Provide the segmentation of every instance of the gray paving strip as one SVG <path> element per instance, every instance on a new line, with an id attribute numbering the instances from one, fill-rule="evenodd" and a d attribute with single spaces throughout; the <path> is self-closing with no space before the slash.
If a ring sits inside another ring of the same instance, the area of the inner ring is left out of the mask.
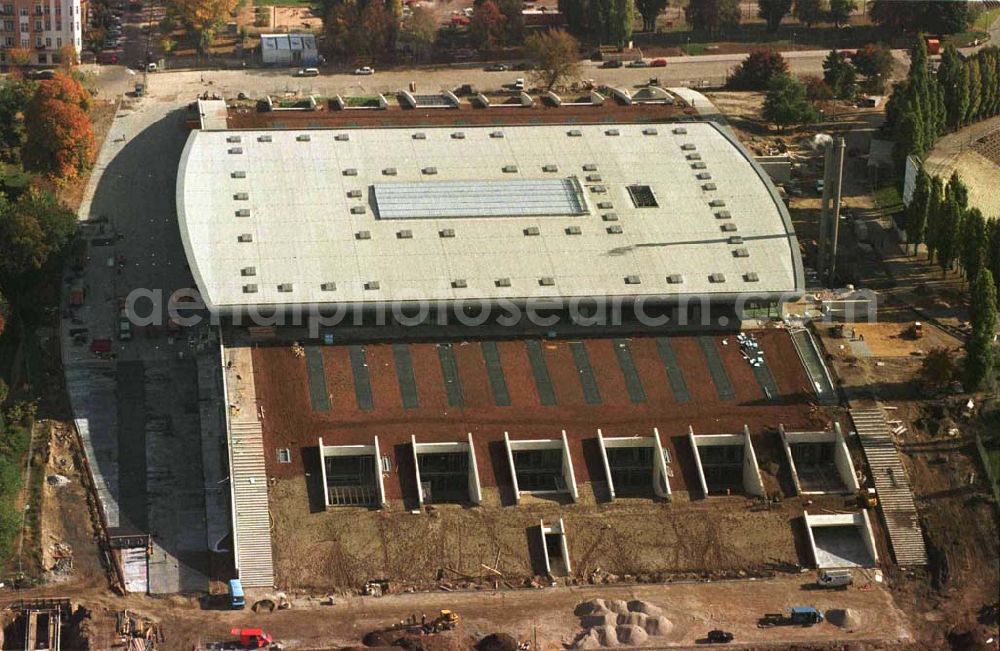
<path id="1" fill-rule="evenodd" d="M 438 352 L 448 398 L 449 406 L 456 407 L 460 407 L 464 405 L 464 400 L 460 377 L 458 371 L 457 363 L 455 359 L 454 352 L 451 344 L 438 344 Z"/>
<path id="2" fill-rule="evenodd" d="M 305 346 L 305 353 L 307 372 L 307 378 L 312 408 L 315 411 L 330 411 L 329 395 L 326 384 L 322 354 L 319 346 Z"/>
<path id="3" fill-rule="evenodd" d="M 627 391 L 631 402 L 636 403 L 641 403 L 646 402 L 647 398 L 639 375 L 634 363 L 627 340 L 623 339 L 614 339 L 613 344 L 620 368 L 623 374 Z"/>
<path id="4" fill-rule="evenodd" d="M 555 393 L 547 367 L 541 342 L 538 340 L 527 340 L 525 343 L 528 356 L 540 403 L 545 406 L 553 406 L 557 404 Z"/>
<path id="5" fill-rule="evenodd" d="M 589 404 L 601 404 L 602 402 L 598 386 L 590 362 L 585 346 L 583 342 L 571 342 L 570 346 L 577 372 L 580 379 L 585 401 Z"/>
<path id="6" fill-rule="evenodd" d="M 731 381 L 726 373 L 723 361 L 716 347 L 714 338 L 709 336 L 698 336 L 699 345 L 703 353 L 719 398 L 723 400 L 730 400 L 735 398 L 735 393 Z"/>
<path id="7" fill-rule="evenodd" d="M 419 407 L 419 402 L 417 389 L 409 346 L 406 344 L 393 344 L 393 350 L 396 372 L 400 390 L 401 397 L 404 408 L 415 408 Z"/>
<path id="8" fill-rule="evenodd" d="M 499 407 L 505 407 L 511 405 L 509 394 L 503 371 L 501 364 L 499 351 L 496 342 L 490 341 L 485 341 L 481 343 L 481 347 L 489 380 L 491 391 L 495 405 Z"/>
<path id="9" fill-rule="evenodd" d="M 359 409 L 367 411 L 372 410 L 374 406 L 369 374 L 369 370 L 366 362 L 365 351 L 364 347 L 360 345 L 352 345 L 348 347 L 354 383 L 356 398 Z"/>
<path id="10" fill-rule="evenodd" d="M 775 380 L 766 363 L 758 367 L 751 367 L 759 385 L 768 400 L 775 400 L 779 395 L 779 390 Z"/>
<path id="11" fill-rule="evenodd" d="M 683 374 L 677 361 L 676 357 L 668 338 L 659 336 L 656 340 L 657 349 L 667 374 L 669 383 L 675 399 L 679 403 L 685 403 L 690 402 L 691 398 Z"/>
<path id="12" fill-rule="evenodd" d="M 147 422 L 145 386 L 145 364 L 141 361 L 123 361 L 117 363 L 116 374 L 118 401 L 118 437 L 120 526 L 129 532 L 148 532 L 148 475 L 146 451 Z"/>

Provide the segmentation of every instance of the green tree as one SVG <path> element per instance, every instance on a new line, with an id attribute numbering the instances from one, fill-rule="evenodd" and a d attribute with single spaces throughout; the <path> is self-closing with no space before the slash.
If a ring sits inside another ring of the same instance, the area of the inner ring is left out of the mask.
<path id="1" fill-rule="evenodd" d="M 479 49 L 487 53 L 491 52 L 502 43 L 506 30 L 506 19 L 493 0 L 486 0 L 475 8 L 469 27 L 470 36 Z"/>
<path id="2" fill-rule="evenodd" d="M 607 15 L 606 37 L 608 41 L 619 47 L 624 47 L 631 38 L 633 26 L 635 19 L 635 9 L 634 0 L 610 0 Z"/>
<path id="3" fill-rule="evenodd" d="M 579 45 L 575 38 L 564 30 L 552 30 L 545 32 L 535 32 L 527 37 L 525 47 L 529 57 L 537 66 L 531 75 L 537 84 L 547 89 L 576 78 L 580 73 L 579 54 Z"/>
<path id="4" fill-rule="evenodd" d="M 969 99 L 969 87 L 967 70 L 959 58 L 957 51 L 952 44 L 948 44 L 943 52 L 937 75 L 937 80 L 944 90 L 948 127 L 952 129 L 958 129 L 961 124 L 968 109 Z"/>
<path id="5" fill-rule="evenodd" d="M 816 23 L 822 21 L 825 16 L 826 11 L 823 0 L 796 0 L 793 12 L 794 16 L 802 23 L 810 28 Z"/>
<path id="6" fill-rule="evenodd" d="M 951 183 L 946 187 L 943 208 L 942 220 L 939 233 L 940 239 L 938 243 L 938 263 L 945 275 L 953 267 L 954 263 L 959 256 L 962 246 L 961 237 L 965 212 L 957 195 L 951 189 Z"/>
<path id="7" fill-rule="evenodd" d="M 564 17 L 566 21 L 567 29 L 573 34 L 583 36 L 589 33 L 588 16 L 588 3 L 582 0 L 558 0 L 557 8 Z"/>
<path id="8" fill-rule="evenodd" d="M 522 43 L 524 38 L 524 18 L 523 14 L 524 4 L 523 0 L 500 0 L 498 6 L 505 19 L 505 31 L 504 40 L 506 44 L 510 45 Z"/>
<path id="9" fill-rule="evenodd" d="M 655 32 L 657 18 L 665 9 L 668 4 L 668 0 L 636 0 L 635 4 L 636 8 L 643 20 L 643 31 L 648 32 Z"/>
<path id="10" fill-rule="evenodd" d="M 988 242 L 986 221 L 981 211 L 977 208 L 972 208 L 966 212 L 962 227 L 960 262 L 966 278 L 975 279 L 986 263 L 986 249 Z"/>
<path id="11" fill-rule="evenodd" d="M 943 183 L 939 176 L 933 176 L 931 180 L 927 215 L 926 244 L 928 251 L 928 261 L 932 263 L 938 250 L 941 237 L 942 226 L 944 222 L 943 215 Z"/>
<path id="12" fill-rule="evenodd" d="M 50 193 L 39 190 L 30 190 L 13 203 L 8 203 L 0 194 L 0 286 L 15 306 L 20 306 L 20 291 L 25 285 L 24 279 L 40 269 L 65 246 L 75 232 L 76 224 L 75 214 L 56 200 Z"/>
<path id="13" fill-rule="evenodd" d="M 894 65 L 894 61 L 891 51 L 884 47 L 874 44 L 868 44 L 857 50 L 852 57 L 852 61 L 858 73 L 865 76 L 865 88 L 866 92 L 878 94 L 885 92 L 885 82 L 891 77 Z"/>
<path id="14" fill-rule="evenodd" d="M 852 13 L 856 8 L 856 0 L 830 0 L 829 4 L 828 19 L 838 28 L 843 24 L 848 22 Z"/>
<path id="15" fill-rule="evenodd" d="M 982 80 L 978 58 L 973 58 L 966 62 L 964 68 L 967 72 L 968 76 L 968 93 L 969 99 L 967 108 L 965 114 L 965 122 L 969 123 L 977 121 L 980 117 L 980 110 L 982 95 Z"/>
<path id="16" fill-rule="evenodd" d="M 930 207 L 931 179 L 922 166 L 917 173 L 914 190 L 906 214 L 906 230 L 908 242 L 914 246 L 914 255 L 918 253 L 919 245 L 925 241 L 928 219 L 928 211 Z"/>
<path id="17" fill-rule="evenodd" d="M 997 318 L 996 288 L 993 277 L 989 270 L 983 268 L 973 282 L 970 301 L 970 310 L 972 333 L 966 342 L 965 385 L 969 391 L 979 389 L 991 382 L 994 365 L 994 352 L 993 343 L 996 332 Z"/>
<path id="18" fill-rule="evenodd" d="M 402 26 L 400 40 L 404 47 L 408 49 L 416 60 L 425 60 L 432 52 L 439 28 L 437 20 L 432 9 L 422 5 L 413 9 L 412 13 Z"/>
<path id="19" fill-rule="evenodd" d="M 26 134 L 24 122 L 26 110 L 35 90 L 35 83 L 19 79 L 10 79 L 0 86 L 0 161 L 15 163 L 20 161 L 22 147 Z"/>
<path id="20" fill-rule="evenodd" d="M 987 225 L 987 235 L 986 266 L 993 275 L 994 278 L 1000 277 L 1000 219 L 991 219 Z M 1000 303 L 1000 293 L 998 293 L 997 298 L 998 303 Z"/>
<path id="21" fill-rule="evenodd" d="M 784 18 L 791 11 L 792 5 L 792 0 L 757 0 L 758 4 L 758 16 L 766 21 L 768 31 L 773 32 L 777 32 L 781 22 Z"/>
<path id="22" fill-rule="evenodd" d="M 845 99 L 853 97 L 856 90 L 856 80 L 855 69 L 845 53 L 832 49 L 823 63 L 824 79 L 831 89 L 836 98 Z"/>
<path id="23" fill-rule="evenodd" d="M 685 10 L 686 21 L 693 29 L 704 32 L 711 36 L 715 36 L 727 29 L 739 25 L 740 19 L 740 11 L 739 0 L 689 0 L 689 4 Z"/>
<path id="24" fill-rule="evenodd" d="M 771 80 L 765 99 L 761 116 L 781 128 L 793 125 L 813 121 L 817 118 L 817 112 L 808 100 L 806 88 L 803 83 L 787 75 L 779 75 Z"/>
<path id="25" fill-rule="evenodd" d="M 921 383 L 928 389 L 940 389 L 946 387 L 955 376 L 957 371 L 952 354 L 947 348 L 939 347 L 929 351 L 922 361 L 919 375 Z"/>
<path id="26" fill-rule="evenodd" d="M 967 185 L 961 179 L 961 178 L 956 170 L 949 179 L 945 191 L 946 196 L 954 196 L 957 204 L 963 212 L 968 208 L 969 192 Z"/>
<path id="27" fill-rule="evenodd" d="M 778 51 L 770 49 L 759 49 L 752 51 L 733 71 L 726 82 L 728 87 L 738 90 L 763 90 L 768 88 L 772 79 L 788 74 L 788 64 Z"/>

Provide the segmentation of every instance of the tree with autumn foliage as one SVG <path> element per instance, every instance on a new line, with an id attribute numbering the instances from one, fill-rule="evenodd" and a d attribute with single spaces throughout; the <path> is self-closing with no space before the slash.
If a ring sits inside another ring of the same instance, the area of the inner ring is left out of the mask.
<path id="1" fill-rule="evenodd" d="M 26 48 L 15 47 L 7 50 L 7 55 L 10 65 L 12 73 L 16 76 L 20 76 L 22 69 L 28 66 L 31 60 L 31 51 Z"/>
<path id="2" fill-rule="evenodd" d="M 575 38 L 564 30 L 552 30 L 532 33 L 526 40 L 526 51 L 530 59 L 537 65 L 531 77 L 539 86 L 549 90 L 558 85 L 578 78 L 580 73 L 579 52 L 579 44 Z"/>
<path id="3" fill-rule="evenodd" d="M 56 72 L 52 78 L 41 82 L 37 86 L 33 101 L 54 100 L 75 105 L 84 111 L 88 111 L 90 104 L 90 94 L 77 79 L 64 72 Z"/>
<path id="4" fill-rule="evenodd" d="M 177 18 L 189 27 L 195 34 L 199 50 L 203 52 L 208 49 L 218 30 L 235 10 L 239 4 L 239 0 L 169 0 L 169 8 Z"/>
<path id="5" fill-rule="evenodd" d="M 25 115 L 26 138 L 22 154 L 26 169 L 42 173 L 59 182 L 76 178 L 92 166 L 95 160 L 97 147 L 92 125 L 87 114 L 79 104 L 49 96 L 39 91 L 34 96 Z"/>
<path id="6" fill-rule="evenodd" d="M 480 50 L 485 53 L 491 52 L 502 44 L 506 31 L 506 18 L 497 5 L 493 0 L 486 0 L 475 7 L 469 28 L 471 37 Z"/>

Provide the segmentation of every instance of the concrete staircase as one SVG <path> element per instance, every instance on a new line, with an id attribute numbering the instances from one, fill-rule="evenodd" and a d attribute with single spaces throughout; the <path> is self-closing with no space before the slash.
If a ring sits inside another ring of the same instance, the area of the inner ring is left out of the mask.
<path id="1" fill-rule="evenodd" d="M 234 530 L 234 543 L 239 576 L 244 587 L 274 587 L 274 575 L 269 516 L 267 486 L 261 426 L 259 422 L 243 420 L 230 423 L 230 474 L 233 490 Z"/>
<path id="2" fill-rule="evenodd" d="M 883 413 L 880 409 L 852 409 L 850 413 L 861 442 L 870 472 L 874 480 L 880 509 L 888 534 L 894 557 L 899 566 L 918 566 L 927 564 L 927 553 L 919 522 L 913 495 L 907 476 Z"/>

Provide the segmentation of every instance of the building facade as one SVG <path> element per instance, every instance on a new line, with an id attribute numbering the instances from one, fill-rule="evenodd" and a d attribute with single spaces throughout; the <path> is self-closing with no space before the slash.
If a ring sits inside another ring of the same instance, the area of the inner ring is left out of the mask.
<path id="1" fill-rule="evenodd" d="M 82 49 L 82 36 L 84 19 L 84 0 L 0 0 L 0 64 L 9 65 L 12 61 L 11 51 L 20 49 L 30 54 L 29 65 L 47 66 L 59 63 L 59 50 L 66 45 L 74 46 L 79 56 Z"/>

